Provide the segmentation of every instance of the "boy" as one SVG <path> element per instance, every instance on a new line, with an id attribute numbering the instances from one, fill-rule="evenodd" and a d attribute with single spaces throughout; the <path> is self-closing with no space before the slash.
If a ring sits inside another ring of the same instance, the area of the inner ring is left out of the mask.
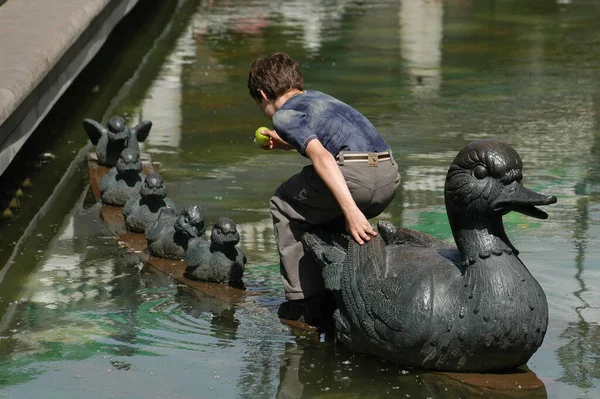
<path id="1" fill-rule="evenodd" d="M 367 219 L 379 215 L 390 203 L 400 182 L 400 176 L 390 148 L 366 117 L 350 106 L 324 93 L 303 89 L 303 79 L 298 63 L 284 53 L 279 52 L 254 60 L 249 72 L 248 90 L 266 117 L 272 121 L 274 129 L 261 132 L 270 138 L 269 144 L 262 147 L 267 150 L 279 149 L 296 150 L 302 155 L 310 159 L 311 163 L 280 186 L 270 200 L 270 210 L 273 220 L 276 243 L 280 257 L 280 268 L 287 301 L 280 306 L 278 313 L 282 319 L 301 320 L 312 325 L 323 325 L 331 317 L 333 306 L 325 291 L 320 268 L 309 254 L 305 254 L 301 239 L 303 233 L 323 224 L 333 225 L 343 217 L 346 230 L 358 244 L 362 245 L 377 233 Z"/>

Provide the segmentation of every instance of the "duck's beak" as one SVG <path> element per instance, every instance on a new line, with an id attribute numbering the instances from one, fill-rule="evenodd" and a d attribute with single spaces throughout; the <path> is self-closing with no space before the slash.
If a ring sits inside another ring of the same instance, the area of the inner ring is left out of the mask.
<path id="1" fill-rule="evenodd" d="M 229 243 L 233 245 L 237 245 L 238 244 L 240 240 L 239 235 L 238 233 L 227 233 L 229 234 L 225 234 L 224 241 L 224 242 Z"/>
<path id="2" fill-rule="evenodd" d="M 147 187 L 144 184 L 140 190 L 140 193 L 145 196 L 154 196 L 154 197 L 162 199 L 166 197 L 166 191 L 164 187 Z"/>
<path id="3" fill-rule="evenodd" d="M 536 206 L 555 204 L 558 199 L 554 196 L 548 196 L 540 194 L 526 188 L 520 183 L 516 181 L 504 187 L 497 199 L 492 203 L 492 209 L 496 212 L 503 214 L 513 211 L 519 212 L 526 215 L 540 219 L 547 219 L 547 213 L 537 208 Z"/>
<path id="4" fill-rule="evenodd" d="M 121 167 L 123 172 L 128 173 L 136 174 L 142 171 L 142 166 L 140 162 L 135 162 L 137 163 L 129 164 L 125 164 Z"/>

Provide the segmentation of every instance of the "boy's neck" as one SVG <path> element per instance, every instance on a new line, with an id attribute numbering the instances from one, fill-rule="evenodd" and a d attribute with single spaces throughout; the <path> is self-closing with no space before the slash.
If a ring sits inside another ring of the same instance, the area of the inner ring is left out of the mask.
<path id="1" fill-rule="evenodd" d="M 292 89 L 281 96 L 275 101 L 275 109 L 277 110 L 288 100 L 296 95 L 304 93 L 304 91 L 296 89 Z"/>

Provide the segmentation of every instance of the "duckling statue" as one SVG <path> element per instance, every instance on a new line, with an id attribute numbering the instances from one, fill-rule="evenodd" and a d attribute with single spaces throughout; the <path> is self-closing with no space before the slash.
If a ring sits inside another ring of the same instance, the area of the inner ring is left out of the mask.
<path id="1" fill-rule="evenodd" d="M 102 203 L 107 205 L 120 206 L 124 206 L 128 199 L 140 193 L 141 186 L 146 176 L 142 173 L 143 167 L 140 157 L 140 152 L 126 147 L 121 153 L 115 167 L 111 168 L 108 174 L 103 177 L 100 183 L 100 190 Z"/>
<path id="2" fill-rule="evenodd" d="M 176 207 L 173 201 L 167 198 L 166 190 L 161 176 L 155 172 L 151 172 L 146 177 L 140 189 L 139 194 L 130 198 L 125 204 L 123 210 L 123 214 L 125 221 L 125 225 L 128 231 L 138 233 L 144 233 L 147 227 L 158 218 L 161 209 L 167 207 L 171 208 L 176 212 Z"/>
<path id="3" fill-rule="evenodd" d="M 223 283 L 233 286 L 241 286 L 244 267 L 247 260 L 243 252 L 236 246 L 239 242 L 240 236 L 234 221 L 225 217 L 221 217 L 214 224 L 211 231 L 210 242 L 201 238 L 194 238 L 188 242 L 188 248 L 185 255 L 186 269 L 184 276 L 193 280 L 206 282 Z"/>
<path id="4" fill-rule="evenodd" d="M 184 259 L 189 240 L 198 237 L 203 237 L 205 230 L 205 217 L 203 209 L 197 205 L 193 205 L 184 208 L 178 217 L 173 208 L 162 208 L 156 221 L 150 224 L 146 230 L 145 235 L 148 245 L 148 249 L 151 255 L 162 258 L 180 260 Z"/>
<path id="5" fill-rule="evenodd" d="M 109 167 L 115 166 L 119 158 L 120 153 L 126 148 L 131 148 L 140 152 L 139 142 L 143 142 L 147 137 L 152 126 L 152 121 L 142 121 L 134 129 L 129 129 L 121 116 L 112 116 L 109 120 L 106 128 L 100 123 L 91 119 L 85 119 L 81 122 L 92 144 L 96 145 L 96 152 L 99 164 Z"/>
<path id="6" fill-rule="evenodd" d="M 481 372 L 509 371 L 525 364 L 542 343 L 548 325 L 548 307 L 544 291 L 519 258 L 518 252 L 505 233 L 502 217 L 513 210 L 535 218 L 546 219 L 548 215 L 536 207 L 556 203 L 556 197 L 541 195 L 522 186 L 522 160 L 512 147 L 494 140 L 479 140 L 471 143 L 458 153 L 448 171 L 445 184 L 445 200 L 447 213 L 457 248 L 420 232 L 382 222 L 378 224 L 378 235 L 362 246 L 345 236 L 307 233 L 302 238 L 305 247 L 323 267 L 325 286 L 335 294 L 338 307 L 334 314 L 337 338 L 352 350 L 390 359 L 404 366 L 435 370 Z"/>

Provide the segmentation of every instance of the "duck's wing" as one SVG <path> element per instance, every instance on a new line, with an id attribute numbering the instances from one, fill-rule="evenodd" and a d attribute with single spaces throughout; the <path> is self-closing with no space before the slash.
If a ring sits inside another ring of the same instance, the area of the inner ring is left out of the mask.
<path id="1" fill-rule="evenodd" d="M 407 306 L 411 306 L 411 303 L 407 303 L 403 300 L 399 300 L 402 296 L 402 292 L 405 288 L 399 279 L 388 279 L 380 281 L 376 286 L 371 286 L 369 303 L 366 310 L 370 316 L 365 320 L 370 320 L 374 332 L 376 337 L 387 337 L 382 341 L 389 342 L 393 342 L 392 336 L 405 330 L 405 315 L 407 310 Z"/>
<path id="2" fill-rule="evenodd" d="M 418 342 L 419 337 L 427 336 L 430 326 L 427 320 L 431 318 L 434 310 L 434 301 L 439 301 L 448 284 L 461 274 L 455 262 L 456 249 L 451 250 L 404 245 L 386 245 L 385 240 L 378 236 L 361 246 L 352 242 L 349 246 L 346 263 L 349 267 L 342 276 L 342 289 L 345 304 L 354 325 L 359 325 L 365 336 L 382 347 L 391 350 L 395 347 L 403 347 L 408 342 Z"/>
<path id="3" fill-rule="evenodd" d="M 392 224 L 381 220 L 377 225 L 378 230 L 387 245 L 407 245 L 419 247 L 442 249 L 449 249 L 453 248 L 451 245 L 441 240 L 434 237 L 412 229 L 401 227 L 397 228 Z"/>
<path id="4" fill-rule="evenodd" d="M 206 240 L 202 237 L 196 237 L 188 240 L 188 247 L 185 254 L 186 272 L 191 273 L 196 268 L 200 265 L 208 265 L 210 261 L 211 257 L 211 242 Z"/>
<path id="5" fill-rule="evenodd" d="M 175 211 L 171 208 L 165 207 L 160 210 L 158 218 L 147 227 L 145 231 L 145 236 L 148 241 L 153 242 L 159 240 L 163 236 L 170 230 L 173 230 L 176 217 Z"/>
<path id="6" fill-rule="evenodd" d="M 111 182 L 115 181 L 116 176 L 117 174 L 116 167 L 112 167 L 109 171 L 109 173 L 104 176 L 103 177 L 100 182 L 100 191 L 103 192 L 107 190 L 108 189 Z"/>
<path id="7" fill-rule="evenodd" d="M 97 145 L 99 141 L 103 134 L 107 134 L 108 130 L 98 122 L 94 120 L 85 118 L 82 122 L 84 129 L 93 145 Z"/>
<path id="8" fill-rule="evenodd" d="M 138 142 L 144 142 L 148 136 L 152 126 L 152 122 L 150 121 L 142 121 L 136 126 L 132 129 L 132 136 L 136 137 Z"/>
<path id="9" fill-rule="evenodd" d="M 346 255 L 343 245 L 331 237 L 330 243 L 325 241 L 316 234 L 310 233 L 305 233 L 302 238 L 302 242 L 304 247 L 323 268 L 322 275 L 325 283 L 325 287 L 329 290 L 340 290 L 340 283 L 342 268 Z"/>
<path id="10" fill-rule="evenodd" d="M 169 227 L 161 222 L 160 220 L 156 220 L 150 224 L 146 229 L 144 233 L 146 238 L 148 242 L 155 242 L 165 235 L 165 234 L 169 229 Z"/>
<path id="11" fill-rule="evenodd" d="M 387 271 L 386 244 L 379 236 L 361 246 L 353 242 L 349 244 L 345 270 L 342 276 L 341 289 L 343 293 L 344 303 L 354 324 L 360 325 L 366 337 L 378 341 L 382 344 L 390 339 L 384 338 L 404 329 L 402 313 L 406 311 L 407 304 L 404 299 L 406 288 L 404 279 L 388 275 Z"/>

